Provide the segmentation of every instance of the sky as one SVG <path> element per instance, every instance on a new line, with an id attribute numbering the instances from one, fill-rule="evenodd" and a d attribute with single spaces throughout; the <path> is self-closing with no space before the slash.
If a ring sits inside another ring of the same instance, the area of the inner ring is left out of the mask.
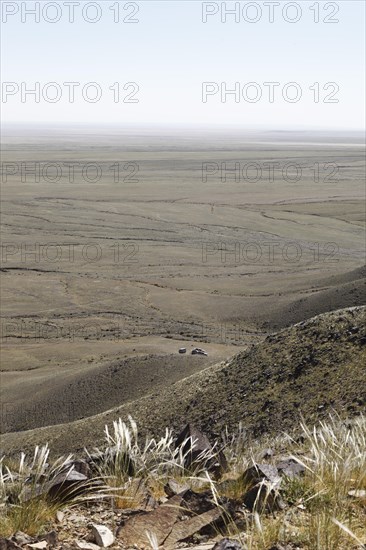
<path id="1" fill-rule="evenodd" d="M 276 2 L 203 2 L 194 0 L 67 2 L 7 2 L 2 0 L 2 70 L 1 110 L 4 122 L 41 123 L 52 122 L 92 124 L 143 125 L 187 124 L 198 125 L 234 125 L 242 128 L 311 129 L 363 129 L 365 122 L 364 94 L 365 6 L 363 0 Z M 39 10 L 39 23 L 28 10 Z M 37 94 L 26 93 L 34 88 Z M 74 9 L 74 22 L 70 21 Z"/>

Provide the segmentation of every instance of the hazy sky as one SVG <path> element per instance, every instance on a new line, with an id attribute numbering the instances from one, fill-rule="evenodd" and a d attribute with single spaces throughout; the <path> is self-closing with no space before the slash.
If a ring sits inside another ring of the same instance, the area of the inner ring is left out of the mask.
<path id="1" fill-rule="evenodd" d="M 40 22 L 25 10 L 38 8 L 35 2 L 2 2 L 2 92 L 1 105 L 4 121 L 53 121 L 91 123 L 146 124 L 155 123 L 236 124 L 246 127 L 284 128 L 297 127 L 360 129 L 364 124 L 364 35 L 365 5 L 363 1 L 316 2 L 312 1 L 286 2 L 206 2 L 182 0 L 123 2 L 105 0 L 101 2 L 39 2 Z M 20 97 L 28 89 L 35 89 L 38 81 L 40 91 L 39 104 L 31 94 Z M 64 82 L 76 82 L 74 103 L 69 102 L 72 87 Z M 223 21 L 225 6 L 227 10 L 237 9 L 236 15 L 227 15 L 227 21 Z M 117 88 L 108 89 L 118 82 L 121 102 L 115 103 Z M 338 23 L 325 23 L 324 18 L 339 19 Z M 279 83 L 271 89 L 274 97 L 270 100 L 270 82 Z M 206 24 L 202 20 L 205 12 L 217 12 L 207 16 Z M 237 93 L 225 96 L 225 87 Z M 136 23 L 123 22 L 123 18 L 136 19 Z M 129 94 L 134 103 L 122 102 Z M 74 11 L 74 23 L 69 22 L 72 7 Z M 203 102 L 202 89 L 210 92 Z M 93 102 L 96 93 L 101 93 L 100 101 Z M 87 18 L 100 20 L 93 24 L 83 19 Z M 119 4 L 119 22 L 114 22 L 117 12 Z M 124 90 L 125 83 L 135 82 Z M 44 19 L 59 20 L 52 24 Z M 84 86 L 93 81 L 97 86 Z M 47 86 L 52 81 L 58 86 Z"/>

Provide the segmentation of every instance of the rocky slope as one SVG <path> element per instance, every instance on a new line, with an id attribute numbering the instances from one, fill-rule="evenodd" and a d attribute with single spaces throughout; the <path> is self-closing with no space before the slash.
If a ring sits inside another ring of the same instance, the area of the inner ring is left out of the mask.
<path id="1" fill-rule="evenodd" d="M 365 410 L 366 398 L 366 371 L 365 367 L 366 349 L 366 307 L 354 307 L 320 315 L 269 336 L 261 343 L 235 356 L 229 361 L 213 366 L 141 398 L 101 414 L 68 424 L 49 427 L 24 432 L 5 434 L 1 439 L 5 452 L 15 452 L 48 441 L 54 453 L 82 452 L 84 446 L 92 447 L 98 444 L 103 432 L 104 425 L 119 417 L 126 418 L 129 413 L 138 423 L 142 434 L 160 434 L 167 425 L 177 431 L 188 421 L 193 422 L 211 436 L 217 437 L 227 425 L 233 431 L 241 421 L 249 433 L 256 436 L 266 433 L 273 434 L 291 430 L 298 426 L 301 415 L 311 424 L 334 410 L 343 417 L 348 417 Z"/>

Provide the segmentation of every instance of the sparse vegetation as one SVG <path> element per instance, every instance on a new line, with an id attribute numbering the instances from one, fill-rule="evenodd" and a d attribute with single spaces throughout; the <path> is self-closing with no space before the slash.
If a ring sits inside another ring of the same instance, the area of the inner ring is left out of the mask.
<path id="1" fill-rule="evenodd" d="M 366 442 L 366 418 L 362 416 L 343 422 L 339 417 L 334 416 L 312 428 L 302 422 L 301 427 L 302 438 L 296 440 L 286 435 L 274 441 L 273 449 L 280 449 L 305 468 L 304 476 L 285 479 L 281 487 L 281 493 L 287 507 L 272 514 L 243 511 L 245 527 L 237 525 L 225 514 L 226 531 L 246 544 L 250 550 L 266 550 L 276 543 L 292 543 L 303 550 L 353 550 L 366 544 Z M 182 446 L 175 450 L 173 436 L 168 430 L 160 440 L 149 439 L 139 444 L 137 426 L 130 417 L 128 425 L 120 420 L 113 424 L 113 431 L 105 430 L 106 447 L 90 456 L 94 474 L 113 490 L 104 494 L 104 498 L 113 498 L 115 507 L 138 507 L 141 502 L 138 493 L 138 480 L 144 479 L 144 487 L 162 487 L 167 479 L 184 482 L 197 490 L 211 488 L 213 499 L 220 507 L 222 480 L 216 483 L 205 467 L 205 461 L 213 456 L 203 456 L 193 466 L 191 472 L 186 469 Z M 61 458 L 48 466 L 49 448 L 36 449 L 31 461 L 22 453 L 18 464 L 2 458 L 0 472 L 0 492 L 1 498 L 0 529 L 3 536 L 19 530 L 32 534 L 39 533 L 52 523 L 57 509 L 78 505 L 82 502 L 79 497 L 71 495 L 70 499 L 61 503 L 46 501 L 42 489 L 66 468 L 72 457 Z M 236 434 L 230 436 L 226 433 L 225 452 L 229 462 L 229 471 L 223 478 L 237 480 L 246 468 L 252 464 L 268 445 L 268 439 L 251 445 L 240 427 Z M 244 487 L 234 483 L 235 490 L 231 497 L 238 499 Z M 34 491 L 34 497 L 29 499 L 22 498 L 25 491 Z M 99 487 L 89 498 L 102 498 Z M 156 543 L 154 533 L 150 533 L 152 544 Z"/>
<path id="2" fill-rule="evenodd" d="M 70 491 L 62 502 L 47 497 L 47 487 L 62 473 L 71 469 L 69 465 L 72 455 L 62 457 L 50 464 L 48 463 L 49 455 L 49 449 L 46 445 L 40 448 L 36 446 L 32 459 L 22 453 L 18 463 L 13 460 L 7 461 L 6 457 L 2 457 L 0 463 L 0 532 L 3 536 L 12 534 L 17 531 L 24 531 L 31 535 L 35 535 L 42 531 L 45 525 L 50 524 L 54 520 L 57 510 L 66 505 L 74 505 L 81 501 L 79 493 Z M 86 482 L 84 489 L 92 490 L 94 482 Z"/>

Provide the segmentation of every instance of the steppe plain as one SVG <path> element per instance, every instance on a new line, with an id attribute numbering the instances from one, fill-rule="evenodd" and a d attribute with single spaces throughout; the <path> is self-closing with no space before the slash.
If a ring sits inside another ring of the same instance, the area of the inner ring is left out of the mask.
<path id="1" fill-rule="evenodd" d="M 2 312 L 1 421 L 3 434 L 86 418 L 162 389 L 261 341 L 267 334 L 326 311 L 365 304 L 364 263 L 364 193 L 365 163 L 362 136 L 350 133 L 262 132 L 176 130 L 119 130 L 111 128 L 42 128 L 26 130 L 14 127 L 4 130 L 2 168 Z M 193 346 L 205 347 L 208 357 L 189 355 Z M 40 170 L 39 182 L 31 173 L 32 167 Z M 187 347 L 187 355 L 178 355 L 178 347 Z"/>

